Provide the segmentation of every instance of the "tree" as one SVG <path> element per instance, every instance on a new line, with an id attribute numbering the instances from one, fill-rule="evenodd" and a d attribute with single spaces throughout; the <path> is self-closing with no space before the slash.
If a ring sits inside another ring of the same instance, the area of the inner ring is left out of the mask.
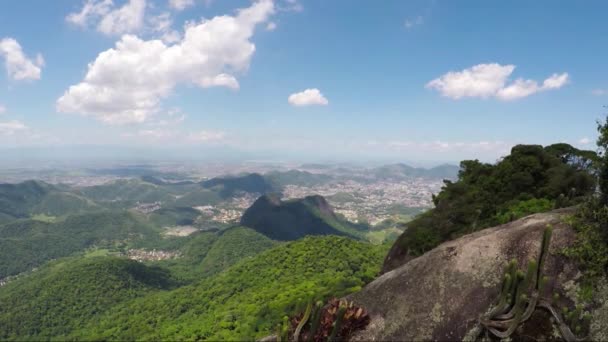
<path id="1" fill-rule="evenodd" d="M 599 178 L 600 200 L 601 204 L 605 206 L 608 205 L 608 138 L 608 115 L 604 122 L 600 121 L 597 122 L 598 127 L 597 127 L 599 135 L 597 140 L 597 144 L 601 160 L 599 168 Z"/>

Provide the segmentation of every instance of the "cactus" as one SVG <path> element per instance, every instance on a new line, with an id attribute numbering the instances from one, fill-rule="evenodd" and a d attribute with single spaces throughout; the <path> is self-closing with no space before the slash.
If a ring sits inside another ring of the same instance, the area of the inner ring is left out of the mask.
<path id="1" fill-rule="evenodd" d="M 547 225 L 543 233 L 543 235 L 540 252 L 537 273 L 537 279 L 542 279 L 542 270 L 544 266 L 545 261 L 548 254 L 549 246 L 551 241 L 552 233 L 553 229 L 551 225 Z M 540 287 L 540 284 L 538 284 L 537 291 Z"/>
<path id="2" fill-rule="evenodd" d="M 294 341 L 297 342 L 299 341 L 300 334 L 302 329 L 306 323 L 307 323 L 311 313 L 312 307 L 312 302 L 309 302 L 309 303 L 306 308 L 305 312 L 302 318 L 297 326 L 293 336 Z"/>
<path id="3" fill-rule="evenodd" d="M 286 315 L 285 317 L 284 315 L 283 320 L 282 328 L 279 335 L 279 339 L 282 341 L 288 341 L 289 339 L 288 335 L 289 327 L 289 319 Z"/>
<path id="4" fill-rule="evenodd" d="M 526 277 L 523 272 L 518 270 L 516 273 L 516 278 L 515 295 L 511 298 L 516 298 L 509 312 L 495 317 L 500 320 L 508 320 L 513 319 L 518 308 L 518 304 L 521 296 L 524 292 L 527 287 Z"/>
<path id="5" fill-rule="evenodd" d="M 315 305 L 315 309 L 311 317 L 311 323 L 310 332 L 307 340 L 308 342 L 312 342 L 314 338 L 315 334 L 318 329 L 322 315 L 323 309 L 323 302 L 321 301 L 317 301 Z"/>
<path id="6" fill-rule="evenodd" d="M 529 288 L 536 289 L 540 287 L 540 281 L 539 281 L 542 277 L 542 275 L 538 272 L 538 266 L 535 260 L 530 260 L 528 264 L 528 270 L 526 276 L 526 290 Z"/>
<path id="7" fill-rule="evenodd" d="M 342 327 L 342 322 L 344 315 L 346 311 L 346 307 L 341 304 L 336 314 L 336 318 L 331 334 L 328 338 L 328 341 L 331 342 L 336 341 L 336 337 L 337 337 Z"/>
<path id="8" fill-rule="evenodd" d="M 282 326 L 279 322 L 276 327 L 276 338 L 277 342 L 282 342 L 281 336 L 282 334 Z"/>
<path id="9" fill-rule="evenodd" d="M 548 224 L 544 231 L 538 260 L 529 260 L 526 274 L 518 269 L 516 260 L 511 261 L 507 267 L 503 280 L 497 306 L 486 316 L 481 319 L 481 324 L 493 335 L 501 339 L 509 338 L 514 333 L 518 326 L 529 319 L 536 308 L 540 307 L 549 311 L 559 324 L 560 332 L 566 341 L 575 341 L 576 337 L 562 318 L 563 316 L 572 325 L 577 333 L 580 333 L 581 327 L 579 320 L 582 313 L 582 307 L 578 306 L 574 311 L 569 312 L 567 307 L 563 307 L 563 315 L 559 315 L 548 301 L 540 298 L 549 282 L 549 277 L 543 276 L 542 272 L 549 250 L 552 234 L 552 227 Z M 559 295 L 555 292 L 552 296 L 555 303 L 559 300 Z"/>
<path id="10" fill-rule="evenodd" d="M 509 292 L 511 287 L 511 276 L 508 272 L 504 275 L 503 282 L 501 292 L 498 299 L 496 307 L 490 312 L 488 316 L 492 317 L 498 314 L 504 313 L 505 310 L 508 309 L 508 303 L 510 303 L 510 296 Z"/>

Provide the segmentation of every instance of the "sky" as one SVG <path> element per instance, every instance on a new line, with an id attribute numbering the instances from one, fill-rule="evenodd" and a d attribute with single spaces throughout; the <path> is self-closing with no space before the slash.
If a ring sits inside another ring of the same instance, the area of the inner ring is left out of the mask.
<path id="1" fill-rule="evenodd" d="M 458 161 L 464 159 L 497 160 L 518 143 L 543 144 L 565 142 L 584 149 L 595 149 L 596 120 L 606 117 L 608 100 L 608 27 L 605 23 L 606 1 L 493 1 L 235 0 L 22 0 L 0 2 L 0 151 L 10 149 L 12 154 L 25 155 L 34 149 L 72 149 L 86 155 L 86 145 L 113 152 L 132 148 L 139 154 L 203 155 L 348 161 Z"/>

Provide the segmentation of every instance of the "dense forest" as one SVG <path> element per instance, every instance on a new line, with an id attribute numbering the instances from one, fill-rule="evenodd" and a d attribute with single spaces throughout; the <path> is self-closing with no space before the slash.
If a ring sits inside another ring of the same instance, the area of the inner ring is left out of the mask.
<path id="1" fill-rule="evenodd" d="M 283 244 L 251 257 L 245 257 L 226 270 L 189 285 L 171 289 L 176 281 L 165 268 L 144 266 L 136 262 L 108 257 L 60 261 L 45 266 L 42 270 L 16 280 L 0 290 L 0 326 L 4 327 L 0 339 L 61 339 L 130 340 L 139 339 L 174 340 L 183 339 L 238 340 L 268 335 L 286 314 L 293 314 L 309 301 L 347 294 L 358 290 L 378 274 L 386 248 L 339 237 L 308 237 L 297 241 Z M 233 258 L 228 251 L 217 251 L 222 257 L 210 249 L 208 253 L 220 268 Z M 244 246 L 227 241 L 218 247 L 236 253 Z"/>
<path id="2" fill-rule="evenodd" d="M 544 147 L 537 145 L 520 145 L 513 147 L 510 154 L 495 164 L 482 163 L 476 160 L 461 161 L 461 169 L 455 182 L 447 181 L 439 194 L 433 197 L 434 207 L 407 224 L 408 228 L 397 241 L 389 254 L 390 262 L 385 270 L 390 269 L 403 258 L 418 256 L 444 242 L 484 228 L 504 223 L 534 213 L 577 204 L 595 191 L 596 183 L 595 175 L 597 171 L 599 158 L 595 152 L 580 150 L 566 144 L 555 144 Z"/>

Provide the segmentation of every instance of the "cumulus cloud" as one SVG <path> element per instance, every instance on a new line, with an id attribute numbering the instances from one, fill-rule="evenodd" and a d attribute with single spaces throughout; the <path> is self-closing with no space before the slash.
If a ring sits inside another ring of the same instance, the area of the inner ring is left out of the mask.
<path id="1" fill-rule="evenodd" d="M 13 121 L 1 122 L 0 123 L 0 135 L 12 135 L 18 132 L 25 131 L 29 128 L 26 125 L 21 122 L 16 120 L 11 120 Z"/>
<path id="2" fill-rule="evenodd" d="M 180 33 L 172 28 L 173 24 L 173 20 L 170 13 L 165 12 L 155 16 L 151 16 L 147 21 L 147 30 L 154 33 L 155 35 L 160 37 L 165 43 L 175 43 L 179 42 L 182 38 Z"/>
<path id="3" fill-rule="evenodd" d="M 127 33 L 132 33 L 140 31 L 144 26 L 144 16 L 146 8 L 146 0 L 130 0 L 121 7 L 116 7 L 112 0 L 87 0 L 80 11 L 68 14 L 66 21 L 81 27 L 88 27 L 95 24 L 97 31 L 107 35 L 121 35 Z"/>
<path id="4" fill-rule="evenodd" d="M 588 137 L 584 137 L 582 138 L 577 142 L 581 145 L 588 145 L 591 141 Z"/>
<path id="5" fill-rule="evenodd" d="M 417 16 L 413 18 L 410 18 L 406 19 L 404 23 L 405 28 L 409 30 L 410 29 L 416 26 L 421 25 L 424 23 L 424 17 L 420 15 Z"/>
<path id="6" fill-rule="evenodd" d="M 317 88 L 313 88 L 311 89 L 307 89 L 301 92 L 296 93 L 292 94 L 288 97 L 288 101 L 291 105 L 296 106 L 324 105 L 327 105 L 329 102 Z"/>
<path id="7" fill-rule="evenodd" d="M 455 99 L 470 97 L 488 98 L 493 97 L 503 100 L 513 100 L 528 96 L 542 91 L 558 89 L 565 85 L 568 81 L 568 74 L 566 73 L 552 75 L 546 79 L 540 84 L 534 80 L 528 80 L 520 78 L 508 84 L 509 78 L 515 69 L 515 65 L 502 65 L 495 63 L 491 64 L 480 64 L 464 70 L 455 72 L 449 72 L 438 78 L 433 80 L 426 84 L 426 88 L 439 91 L 443 96 Z"/>
<path id="8" fill-rule="evenodd" d="M 90 23 L 90 21 L 95 20 L 105 15 L 110 11 L 113 6 L 113 0 L 87 0 L 83 5 L 82 9 L 78 12 L 71 13 L 66 16 L 66 21 L 77 26 L 83 27 L 87 27 Z"/>
<path id="9" fill-rule="evenodd" d="M 34 60 L 27 57 L 24 53 L 20 44 L 14 38 L 5 38 L 0 41 L 0 57 L 3 57 L 5 61 L 5 67 L 9 77 L 15 80 L 39 80 L 41 77 L 41 69 L 44 65 L 44 60 L 41 54 L 38 54 Z"/>
<path id="10" fill-rule="evenodd" d="M 266 27 L 266 30 L 269 31 L 273 31 L 277 28 L 277 24 L 274 22 L 269 22 Z"/>
<path id="11" fill-rule="evenodd" d="M 194 5 L 194 0 L 169 0 L 169 6 L 174 9 L 180 11 L 185 9 Z"/>
<path id="12" fill-rule="evenodd" d="M 222 86 L 234 89 L 238 89 L 238 82 L 234 75 L 247 69 L 256 47 L 250 40 L 257 25 L 265 22 L 274 11 L 273 0 L 261 0 L 240 11 L 234 16 L 223 15 L 186 26 L 184 36 L 176 45 L 166 45 L 162 40 L 144 40 L 132 35 L 125 35 L 117 42 L 115 47 L 99 54 L 95 61 L 89 64 L 87 74 L 82 82 L 72 86 L 57 100 L 56 107 L 59 112 L 80 114 L 93 117 L 108 124 L 141 123 L 160 110 L 160 101 L 170 95 L 177 84 L 184 83 L 194 84 L 203 87 Z"/>

